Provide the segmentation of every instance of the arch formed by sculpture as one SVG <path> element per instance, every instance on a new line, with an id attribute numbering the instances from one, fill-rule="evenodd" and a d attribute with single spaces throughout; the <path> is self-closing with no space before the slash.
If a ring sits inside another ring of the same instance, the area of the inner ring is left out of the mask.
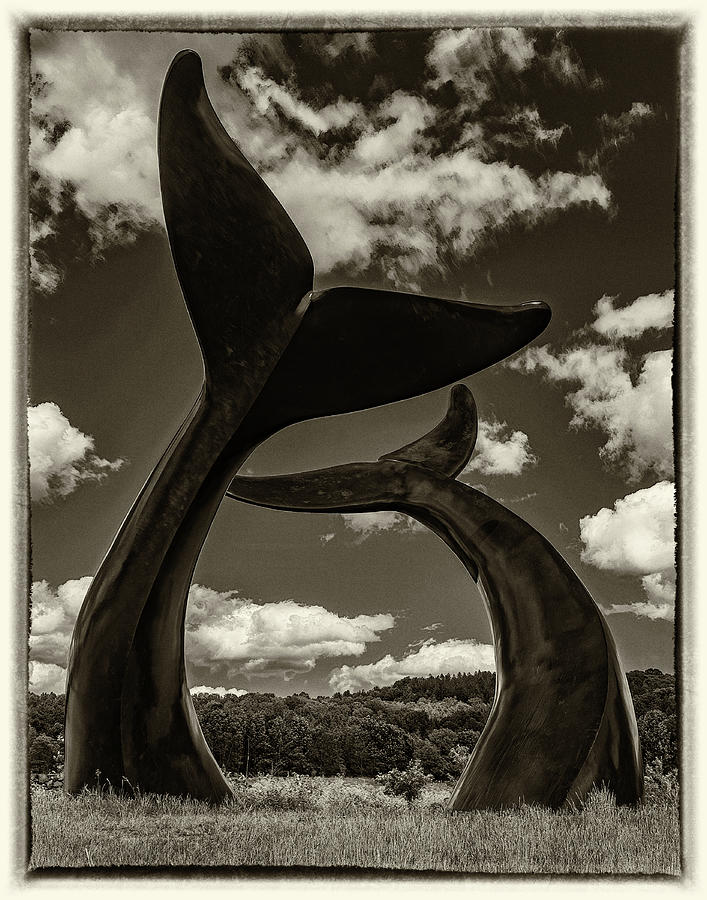
<path id="1" fill-rule="evenodd" d="M 74 628 L 68 663 L 65 730 L 65 788 L 70 794 L 104 779 L 118 789 L 126 782 L 144 790 L 220 800 L 231 792 L 200 731 L 187 685 L 184 658 L 184 620 L 189 587 L 198 556 L 229 482 L 256 445 L 286 425 L 312 417 L 357 410 L 417 395 L 469 375 L 513 353 L 538 335 L 550 320 L 549 308 L 539 301 L 508 308 L 462 303 L 398 293 L 342 287 L 314 293 L 312 257 L 294 224 L 221 125 L 207 95 L 199 56 L 190 50 L 177 54 L 166 76 L 160 104 L 158 142 L 162 199 L 174 264 L 203 360 L 204 382 L 194 406 L 136 498 L 92 582 Z M 410 367 L 411 356 L 425 364 Z"/>
<path id="2" fill-rule="evenodd" d="M 428 435 L 371 463 L 356 463 L 301 474 L 260 478 L 235 477 L 227 495 L 249 503 L 293 511 L 325 512 L 402 511 L 419 520 L 449 545 L 478 584 L 493 630 L 497 681 L 496 695 L 489 719 L 449 802 L 454 810 L 509 807 L 525 801 L 555 808 L 583 801 L 593 786 L 607 785 L 621 805 L 635 803 L 643 796 L 642 767 L 635 716 L 627 683 L 608 625 L 586 588 L 561 555 L 539 532 L 491 497 L 455 479 L 472 454 L 477 432 L 476 406 L 468 387 L 455 385 L 446 417 Z"/>

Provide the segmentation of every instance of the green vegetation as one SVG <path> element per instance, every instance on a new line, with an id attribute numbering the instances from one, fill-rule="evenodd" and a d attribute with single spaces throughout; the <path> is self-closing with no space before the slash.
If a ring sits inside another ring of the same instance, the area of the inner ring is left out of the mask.
<path id="1" fill-rule="evenodd" d="M 415 805 L 384 793 L 383 788 L 370 779 L 265 776 L 257 779 L 236 778 L 234 800 L 217 806 L 155 795 L 129 797 L 87 791 L 75 798 L 34 786 L 32 793 L 32 868 L 115 866 L 332 866 L 490 873 L 634 873 L 678 875 L 679 871 L 678 813 L 675 798 L 656 789 L 650 801 L 636 809 L 616 808 L 606 792 L 595 792 L 582 810 L 555 813 L 534 806 L 500 812 L 449 813 L 445 808 L 451 784 L 427 784 Z"/>
<path id="2" fill-rule="evenodd" d="M 394 769 L 387 773 L 376 776 L 376 782 L 382 786 L 386 795 L 403 797 L 410 805 L 419 798 L 425 785 L 432 780 L 432 776 L 424 774 L 419 760 L 413 759 L 404 771 Z"/>
<path id="3" fill-rule="evenodd" d="M 269 694 L 249 694 L 242 696 L 199 695 L 194 698 L 196 711 L 209 746 L 223 771 L 251 776 L 259 774 L 284 775 L 295 773 L 304 775 L 372 777 L 397 769 L 403 771 L 417 758 L 424 772 L 439 781 L 457 777 L 483 729 L 492 704 L 496 680 L 491 672 L 402 679 L 391 686 L 358 693 L 312 698 L 303 693 L 282 698 Z M 663 773 L 672 773 L 678 765 L 674 677 L 653 669 L 628 673 L 646 765 L 660 765 Z M 57 771 L 61 763 L 64 695 L 29 695 L 29 749 L 33 772 Z"/>

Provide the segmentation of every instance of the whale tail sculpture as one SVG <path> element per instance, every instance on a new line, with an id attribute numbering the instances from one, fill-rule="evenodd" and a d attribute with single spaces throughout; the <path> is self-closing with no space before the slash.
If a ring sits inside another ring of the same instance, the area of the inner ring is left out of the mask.
<path id="1" fill-rule="evenodd" d="M 68 662 L 65 728 L 65 789 L 70 793 L 106 780 L 118 789 L 125 781 L 144 790 L 221 800 L 232 793 L 201 733 L 189 693 L 184 658 L 184 622 L 188 593 L 198 556 L 229 483 L 256 444 L 286 425 L 312 417 L 357 410 L 410 397 L 444 386 L 505 358 L 537 336 L 549 322 L 550 310 L 540 301 L 503 308 L 391 292 L 340 287 L 314 293 L 311 255 L 295 225 L 222 126 L 208 98 L 199 57 L 190 50 L 177 54 L 166 76 L 159 110 L 158 147 L 162 200 L 175 269 L 203 359 L 204 381 L 194 406 L 137 496 L 92 582 L 76 622 Z M 424 363 L 411 368 L 410 355 Z"/>
<path id="2" fill-rule="evenodd" d="M 503 808 L 526 802 L 558 807 L 582 802 L 594 786 L 607 785 L 621 804 L 636 803 L 642 795 L 642 766 L 634 711 L 625 676 L 608 626 L 584 585 L 554 547 L 528 523 L 480 491 L 454 479 L 472 453 L 477 431 L 476 405 L 468 388 L 458 384 L 453 390 L 448 411 L 443 421 L 424 437 L 382 457 L 377 463 L 358 463 L 294 475 L 259 478 L 235 477 L 228 490 L 229 497 L 272 508 L 318 512 L 401 510 L 425 524 L 450 546 L 476 581 L 484 599 L 494 635 L 497 683 L 496 695 L 489 719 L 451 798 L 451 809 Z"/>

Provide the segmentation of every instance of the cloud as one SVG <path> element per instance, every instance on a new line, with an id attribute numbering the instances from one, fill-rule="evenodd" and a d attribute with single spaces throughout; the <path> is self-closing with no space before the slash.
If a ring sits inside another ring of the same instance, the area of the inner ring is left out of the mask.
<path id="1" fill-rule="evenodd" d="M 67 581 L 54 590 L 45 580 L 33 582 L 31 590 L 31 608 L 30 660 L 40 665 L 38 673 L 56 673 L 54 669 L 47 669 L 46 666 L 65 668 L 73 628 L 79 611 L 92 580 L 92 576 L 88 575 L 81 578 Z"/>
<path id="2" fill-rule="evenodd" d="M 30 488 L 32 500 L 42 502 L 51 502 L 60 497 L 69 496 L 82 482 L 103 480 L 108 474 L 121 468 L 125 461 L 121 458 L 111 461 L 96 455 L 94 438 L 83 433 L 72 425 L 55 403 L 45 402 L 28 409 L 28 433 L 30 472 Z"/>
<path id="3" fill-rule="evenodd" d="M 614 303 L 617 298 L 604 295 L 597 303 L 594 309 L 596 318 L 591 327 L 599 333 L 611 339 L 632 338 L 640 337 L 644 332 L 651 329 L 662 330 L 672 327 L 674 303 L 674 290 L 669 290 L 659 294 L 651 294 L 639 297 L 627 306 L 615 308 Z"/>
<path id="4" fill-rule="evenodd" d="M 336 537 L 334 532 L 324 534 L 320 535 L 320 542 L 324 545 L 328 543 Z"/>
<path id="5" fill-rule="evenodd" d="M 34 693 L 51 693 L 60 694 L 65 692 L 66 678 L 66 669 L 60 665 L 42 663 L 34 661 L 29 661 L 29 690 Z"/>
<path id="6" fill-rule="evenodd" d="M 604 570 L 641 575 L 647 575 L 672 567 L 674 562 L 675 546 L 674 536 L 675 514 L 674 485 L 666 480 L 616 500 L 613 509 L 603 508 L 595 514 L 580 518 L 580 537 L 584 545 L 581 556 L 583 561 Z"/>
<path id="7" fill-rule="evenodd" d="M 484 162 L 466 148 L 456 152 L 425 152 L 415 149 L 381 165 L 345 154 L 339 162 L 323 161 L 299 148 L 281 164 L 264 174 L 264 179 L 281 200 L 311 248 L 317 270 L 323 273 L 344 266 L 352 274 L 376 270 L 392 284 L 416 289 L 423 273 L 446 273 L 445 255 L 451 253 L 458 259 L 471 258 L 492 236 L 517 223 L 528 228 L 555 214 L 579 205 L 594 205 L 601 209 L 610 208 L 611 194 L 598 175 L 583 176 L 565 172 L 547 172 L 535 179 L 520 167 L 503 162 Z M 396 137 L 401 141 L 411 133 L 401 128 Z"/>
<path id="8" fill-rule="evenodd" d="M 638 604 L 615 604 L 610 607 L 611 613 L 628 612 L 653 618 L 672 618 L 675 598 L 675 492 L 673 483 L 664 481 L 616 500 L 613 509 L 603 508 L 596 513 L 579 519 L 580 537 L 583 544 L 581 555 L 582 561 L 597 568 L 621 574 L 640 576 L 647 602 Z"/>
<path id="9" fill-rule="evenodd" d="M 281 675 L 287 680 L 295 674 L 312 670 L 318 659 L 362 654 L 370 643 L 380 641 L 380 632 L 392 629 L 395 621 L 391 614 L 362 615 L 351 617 L 340 616 L 320 606 L 305 606 L 289 600 L 272 603 L 256 603 L 251 600 L 239 598 L 236 591 L 220 592 L 195 584 L 190 588 L 186 622 L 185 648 L 188 661 L 228 680 L 236 676 Z"/>
<path id="10" fill-rule="evenodd" d="M 610 607 L 602 607 L 602 610 L 605 615 L 628 613 L 638 617 L 648 618 L 652 620 L 661 620 L 674 621 L 674 606 L 670 604 L 662 604 L 656 605 L 650 602 L 640 602 L 632 604 L 614 604 Z"/>
<path id="11" fill-rule="evenodd" d="M 481 420 L 479 424 L 479 430 L 474 454 L 463 473 L 476 472 L 486 475 L 519 475 L 525 467 L 535 465 L 538 460 L 530 449 L 528 436 L 524 432 L 517 430 L 509 433 L 509 426 L 504 422 L 493 421 L 489 422 Z"/>
<path id="12" fill-rule="evenodd" d="M 471 640 L 450 639 L 439 644 L 430 638 L 418 649 L 397 661 L 389 654 L 372 664 L 353 666 L 345 665 L 332 671 L 329 678 L 330 687 L 335 691 L 353 691 L 366 690 L 376 686 L 387 686 L 406 676 L 422 676 L 482 670 L 494 671 L 494 652 L 492 646 Z"/>
<path id="13" fill-rule="evenodd" d="M 221 68 L 222 80 L 208 88 L 226 127 L 285 206 L 310 246 L 318 274 L 345 268 L 349 277 L 366 273 L 400 287 L 419 289 L 422 276 L 446 274 L 450 255 L 467 260 L 498 233 L 516 224 L 527 228 L 574 207 L 590 205 L 609 211 L 612 195 L 598 173 L 554 171 L 550 159 L 537 178 L 509 159 L 505 147 L 526 141 L 551 153 L 567 126 L 563 123 L 545 124 L 536 107 L 503 100 L 506 86 L 518 92 L 520 80 L 533 65 L 545 65 L 535 52 L 533 36 L 520 28 L 444 30 L 431 37 L 427 58 L 429 80 L 419 82 L 419 91 L 397 90 L 369 104 L 334 94 L 329 82 L 304 92 L 299 85 L 297 60 L 290 59 L 278 35 L 230 36 L 230 64 Z M 35 284 L 48 293 L 61 281 L 61 269 L 48 255 L 47 236 L 58 227 L 60 211 L 71 201 L 87 219 L 93 251 L 134 239 L 140 230 L 162 224 L 156 164 L 156 93 L 163 76 L 165 37 L 117 36 L 75 34 L 34 42 L 32 58 L 35 75 L 30 156 L 44 210 L 36 225 L 32 255 Z M 349 65 L 353 54 L 375 53 L 375 35 L 337 35 L 329 41 L 315 40 L 320 57 L 330 65 Z M 492 96 L 499 105 L 494 126 L 496 135 L 506 134 L 505 144 L 487 133 L 479 106 Z M 435 96 L 436 89 L 451 80 L 460 99 L 452 110 Z M 221 41 L 207 78 L 224 54 L 223 36 L 211 36 L 211 42 Z M 450 127 L 459 140 L 444 138 Z M 558 60 L 568 55 L 559 44 Z"/>
<path id="14" fill-rule="evenodd" d="M 157 169 L 155 114 L 129 69 L 118 65 L 98 40 L 88 34 L 75 34 L 70 44 L 64 40 L 38 47 L 32 56 L 34 89 L 31 104 L 29 163 L 35 175 L 33 196 L 42 200 L 46 218 L 36 222 L 31 237 L 32 279 L 37 290 L 50 294 L 61 282 L 61 272 L 36 245 L 54 231 L 69 197 L 87 221 L 92 246 L 97 253 L 110 244 L 131 242 L 139 231 L 162 221 Z"/>
<path id="15" fill-rule="evenodd" d="M 603 139 L 603 150 L 612 147 L 615 151 L 621 145 L 634 139 L 636 127 L 655 116 L 654 110 L 647 104 L 642 102 L 633 102 L 630 108 L 616 115 L 606 113 L 602 114 L 599 120 L 599 124 Z"/>
<path id="16" fill-rule="evenodd" d="M 428 631 L 434 631 L 443 626 L 443 622 L 437 622 L 431 624 L 427 626 L 422 626 L 421 630 Z"/>
<path id="17" fill-rule="evenodd" d="M 563 134 L 568 130 L 569 126 L 564 123 L 554 128 L 548 127 L 542 120 L 536 106 L 518 106 L 506 118 L 503 128 L 491 138 L 486 138 L 494 144 L 523 148 L 529 146 L 533 146 L 537 149 L 549 144 L 555 149 Z"/>
<path id="18" fill-rule="evenodd" d="M 214 687 L 202 685 L 190 688 L 190 692 L 192 695 L 203 694 L 216 694 L 222 697 L 229 695 L 236 696 L 241 696 L 245 695 L 249 692 L 243 689 L 229 688 L 225 688 L 222 686 Z"/>
<path id="19" fill-rule="evenodd" d="M 580 150 L 578 155 L 579 161 L 585 170 L 595 171 L 602 167 L 610 166 L 614 159 L 625 145 L 632 143 L 635 139 L 637 130 L 654 116 L 655 112 L 648 104 L 640 102 L 634 102 L 629 109 L 617 115 L 605 113 L 600 116 L 596 123 L 598 134 L 598 142 L 594 152 L 590 153 Z"/>
<path id="20" fill-rule="evenodd" d="M 363 108 L 360 104 L 340 98 L 335 102 L 316 109 L 301 100 L 295 91 L 281 86 L 263 74 L 257 67 L 252 66 L 237 72 L 236 79 L 239 86 L 251 99 L 258 113 L 262 116 L 271 115 L 273 107 L 278 110 L 291 121 L 303 127 L 317 136 L 334 128 L 340 129 L 350 124 L 352 120 L 363 116 Z"/>
<path id="21" fill-rule="evenodd" d="M 385 532 L 391 532 L 408 534 L 425 532 L 427 528 L 415 519 L 405 514 L 394 511 L 382 511 L 376 512 L 346 513 L 340 515 L 346 529 L 355 533 L 358 539 L 358 543 L 372 536 Z"/>
<path id="22" fill-rule="evenodd" d="M 601 80 L 595 77 L 590 80 L 580 59 L 577 54 L 567 43 L 561 30 L 555 36 L 550 50 L 541 56 L 542 68 L 561 84 L 574 88 L 589 87 L 593 89 L 601 86 Z"/>
<path id="23" fill-rule="evenodd" d="M 642 357 L 637 379 L 631 378 L 631 358 L 623 347 L 590 344 L 555 353 L 548 345 L 529 349 L 507 364 L 510 368 L 542 374 L 549 381 L 579 383 L 578 389 L 566 395 L 566 402 L 574 412 L 569 426 L 577 428 L 597 427 L 603 430 L 608 439 L 599 452 L 606 462 L 624 468 L 629 478 L 636 480 L 650 470 L 660 477 L 671 477 L 673 470 L 672 410 L 672 350 L 662 350 L 649 353 Z"/>
<path id="24" fill-rule="evenodd" d="M 380 641 L 380 634 L 394 627 L 395 619 L 391 614 L 360 615 L 351 617 L 340 616 L 320 606 L 307 606 L 288 600 L 272 603 L 258 603 L 239 597 L 237 591 L 218 592 L 194 583 L 190 588 L 186 615 L 185 654 L 188 663 L 206 669 L 221 681 L 228 681 L 237 676 L 277 675 L 289 680 L 294 674 L 312 670 L 319 659 L 363 654 L 369 644 Z M 44 580 L 33 583 L 30 647 L 30 659 L 37 666 L 34 677 L 38 684 L 46 684 L 50 678 L 56 680 L 65 669 L 72 631 L 79 611 L 92 580 L 92 575 L 68 581 L 54 589 Z M 202 686 L 191 691 L 209 690 L 218 693 L 225 688 Z"/>
<path id="25" fill-rule="evenodd" d="M 525 30 L 514 28 L 467 28 L 441 31 L 433 39 L 426 61 L 433 74 L 430 83 L 434 87 L 453 82 L 464 104 L 475 111 L 492 96 L 494 88 L 494 72 L 504 66 L 517 75 L 529 66 L 535 56 L 534 41 Z"/>
<path id="26" fill-rule="evenodd" d="M 331 35 L 321 34 L 310 34 L 302 36 L 302 41 L 321 57 L 324 62 L 334 63 L 343 55 L 350 53 L 364 59 L 374 53 L 370 34 L 354 32 L 355 33 L 335 33 Z"/>

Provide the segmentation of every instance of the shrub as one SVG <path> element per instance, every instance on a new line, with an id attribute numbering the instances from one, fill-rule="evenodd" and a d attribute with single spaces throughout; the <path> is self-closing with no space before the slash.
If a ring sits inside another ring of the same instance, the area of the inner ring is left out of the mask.
<path id="1" fill-rule="evenodd" d="M 661 760 L 657 760 L 646 765 L 644 771 L 644 793 L 645 801 L 660 806 L 671 806 L 677 803 L 679 796 L 679 782 L 676 768 L 665 771 Z"/>
<path id="2" fill-rule="evenodd" d="M 48 773 L 54 767 L 55 757 L 60 747 L 56 741 L 44 734 L 39 734 L 32 743 L 29 749 L 29 764 L 31 772 L 40 773 Z"/>
<path id="3" fill-rule="evenodd" d="M 376 781 L 383 786 L 385 794 L 392 796 L 403 796 L 410 805 L 420 796 L 422 789 L 429 781 L 433 780 L 433 776 L 425 774 L 418 759 L 413 759 L 405 770 L 393 769 L 387 773 L 376 776 Z"/>
<path id="4" fill-rule="evenodd" d="M 276 809 L 299 810 L 313 809 L 316 805 L 314 786 L 310 777 L 296 774 L 285 778 L 268 775 L 249 780 L 242 776 L 231 776 L 231 783 L 234 790 L 234 805 L 242 809 Z"/>
<path id="5" fill-rule="evenodd" d="M 459 776 L 462 773 L 470 756 L 470 750 L 466 745 L 457 744 L 450 749 L 449 754 L 449 761 L 452 772 Z"/>

